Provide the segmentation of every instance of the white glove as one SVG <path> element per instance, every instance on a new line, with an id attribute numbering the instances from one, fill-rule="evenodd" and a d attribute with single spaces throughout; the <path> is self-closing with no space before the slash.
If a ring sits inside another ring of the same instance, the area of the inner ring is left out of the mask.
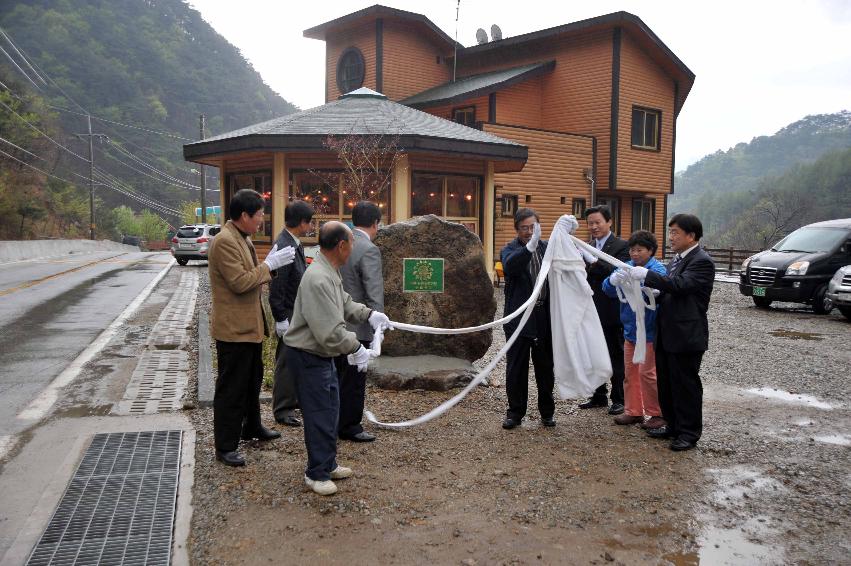
<path id="1" fill-rule="evenodd" d="M 577 246 L 583 258 L 589 265 L 595 263 L 599 259 L 593 255 L 589 252 L 583 247 Z"/>
<path id="2" fill-rule="evenodd" d="M 348 363 L 352 366 L 357 366 L 358 373 L 367 371 L 369 360 L 377 356 L 374 350 L 368 349 L 361 345 L 357 351 L 347 356 Z"/>
<path id="3" fill-rule="evenodd" d="M 384 330 L 392 328 L 389 319 L 386 314 L 378 311 L 373 311 L 370 315 L 368 319 L 371 326 L 374 330 L 378 330 L 380 328 Z"/>
<path id="4" fill-rule="evenodd" d="M 556 225 L 561 227 L 571 234 L 574 234 L 579 227 L 579 223 L 573 215 L 563 215 L 557 221 Z"/>
<path id="5" fill-rule="evenodd" d="M 527 250 L 531 252 L 535 252 L 539 243 L 541 239 L 541 229 L 540 224 L 536 222 L 534 225 L 532 237 L 526 245 Z"/>
<path id="6" fill-rule="evenodd" d="M 609 277 L 609 281 L 611 285 L 618 286 L 622 286 L 624 282 L 628 279 L 627 273 L 620 269 L 618 269 L 612 273 Z"/>
<path id="7" fill-rule="evenodd" d="M 283 337 L 289 327 L 289 323 L 288 319 L 283 319 L 285 320 L 276 323 L 276 332 L 279 337 Z"/>
<path id="8" fill-rule="evenodd" d="M 277 244 L 276 244 L 265 258 L 264 263 L 269 267 L 270 271 L 274 271 L 282 267 L 293 263 L 295 255 L 295 250 L 292 246 L 288 246 L 278 251 Z"/>
<path id="9" fill-rule="evenodd" d="M 657 289 L 652 289 L 652 295 L 655 297 L 659 297 L 661 293 L 661 291 Z"/>
<path id="10" fill-rule="evenodd" d="M 648 271 L 646 268 L 639 266 L 635 266 L 630 269 L 629 274 L 630 277 L 635 280 L 642 281 L 646 278 Z"/>

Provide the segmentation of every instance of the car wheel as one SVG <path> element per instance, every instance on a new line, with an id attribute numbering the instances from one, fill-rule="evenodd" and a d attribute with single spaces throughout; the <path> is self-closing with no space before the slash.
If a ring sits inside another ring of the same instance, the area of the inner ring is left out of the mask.
<path id="1" fill-rule="evenodd" d="M 187 265 L 189 260 L 185 258 L 177 258 L 176 260 L 179 265 L 183 266 Z"/>
<path id="2" fill-rule="evenodd" d="M 833 308 L 833 302 L 827 295 L 828 286 L 826 284 L 819 287 L 816 291 L 813 297 L 812 304 L 815 314 L 828 314 Z"/>
<path id="3" fill-rule="evenodd" d="M 752 299 L 755 305 L 759 308 L 768 308 L 772 304 L 772 300 L 765 297 L 761 297 L 753 296 Z"/>
<path id="4" fill-rule="evenodd" d="M 847 307 L 843 307 L 842 306 L 838 307 L 839 311 L 848 319 L 851 320 L 851 306 Z"/>

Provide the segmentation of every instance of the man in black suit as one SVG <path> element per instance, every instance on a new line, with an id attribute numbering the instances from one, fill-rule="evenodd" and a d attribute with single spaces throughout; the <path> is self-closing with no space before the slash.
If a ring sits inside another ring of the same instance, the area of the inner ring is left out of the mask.
<path id="1" fill-rule="evenodd" d="M 611 379 L 611 405 L 608 414 L 617 415 L 624 413 L 624 344 L 623 329 L 620 317 L 620 303 L 618 299 L 608 297 L 602 290 L 603 281 L 614 271 L 614 267 L 604 261 L 598 261 L 596 257 L 584 251 L 582 254 L 587 264 L 587 280 L 593 291 L 593 300 L 602 326 L 613 371 Z M 585 216 L 592 239 L 589 243 L 598 249 L 624 262 L 629 260 L 629 249 L 626 242 L 612 233 L 612 214 L 608 206 L 600 205 L 585 210 Z M 581 409 L 608 406 L 607 385 L 602 383 L 589 400 L 579 405 Z"/>
<path id="2" fill-rule="evenodd" d="M 529 318 L 506 356 L 506 391 L 508 406 L 505 419 L 502 425 L 504 429 L 513 429 L 520 425 L 527 409 L 530 353 L 534 365 L 536 385 L 538 392 L 538 406 L 542 426 L 553 427 L 557 424 L 554 419 L 555 404 L 553 395 L 554 381 L 552 342 L 550 323 L 548 283 L 545 283 Z M 548 243 L 541 240 L 541 230 L 537 213 L 530 208 L 519 208 L 514 217 L 514 225 L 517 236 L 502 249 L 500 256 L 505 276 L 505 315 L 512 313 L 530 298 L 541 267 L 541 263 Z M 519 316 L 505 324 L 504 329 L 507 339 L 516 331 L 519 321 Z"/>
<path id="3" fill-rule="evenodd" d="M 707 311 L 714 283 L 715 267 L 713 260 L 698 244 L 703 232 L 700 220 L 692 214 L 677 214 L 668 222 L 670 246 L 677 253 L 669 263 L 664 276 L 641 267 L 631 267 L 630 277 L 662 292 L 658 300 L 657 328 L 655 350 L 659 400 L 666 426 L 648 430 L 650 437 L 671 438 L 670 449 L 678 451 L 694 448 L 702 433 L 702 385 L 699 373 L 703 355 L 708 348 L 709 337 Z"/>
<path id="4" fill-rule="evenodd" d="M 279 250 L 289 245 L 297 249 L 294 262 L 277 271 L 277 275 L 270 284 L 269 302 L 273 316 L 276 322 L 276 332 L 278 336 L 276 351 L 276 361 L 273 385 L 273 413 L 277 423 L 291 426 L 300 426 L 301 422 L 295 415 L 295 411 L 298 406 L 295 383 L 291 373 L 287 371 L 282 339 L 289 326 L 299 285 L 306 268 L 306 260 L 303 247 L 299 238 L 307 236 L 313 231 L 313 208 L 306 202 L 298 200 L 289 204 L 285 210 L 285 228 L 278 237 L 276 243 Z"/>

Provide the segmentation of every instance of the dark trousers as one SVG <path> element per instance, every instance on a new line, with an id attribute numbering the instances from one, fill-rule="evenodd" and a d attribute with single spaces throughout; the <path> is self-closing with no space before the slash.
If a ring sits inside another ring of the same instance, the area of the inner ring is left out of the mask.
<path id="1" fill-rule="evenodd" d="M 623 389 L 625 371 L 624 366 L 624 347 L 623 326 L 602 326 L 603 331 L 612 367 L 613 372 L 611 380 L 611 395 L 610 397 L 612 404 L 624 404 L 624 387 Z M 607 401 L 607 384 L 602 384 L 595 391 L 592 397 L 594 399 L 603 402 Z"/>
<path id="2" fill-rule="evenodd" d="M 282 340 L 279 336 L 276 348 L 275 359 L 275 368 L 273 384 L 273 412 L 275 419 L 279 421 L 294 414 L 295 409 L 298 407 L 297 394 L 294 380 L 291 374 L 287 371 L 286 356 L 284 355 L 285 347 Z"/>
<path id="3" fill-rule="evenodd" d="M 519 420 L 525 416 L 527 408 L 528 394 L 528 378 L 530 355 L 535 371 L 535 377 L 538 394 L 538 409 L 542 418 L 550 418 L 554 415 L 555 405 L 553 396 L 554 382 L 552 344 L 549 339 L 535 339 L 519 336 L 507 353 L 506 358 L 507 367 L 506 374 L 506 393 L 508 401 L 507 417 Z"/>
<path id="4" fill-rule="evenodd" d="M 243 427 L 247 434 L 257 432 L 261 426 L 259 398 L 263 375 L 262 344 L 217 341 L 218 378 L 216 382 L 214 398 L 214 435 L 216 449 L 222 451 L 233 451 L 237 449 Z"/>
<path id="5" fill-rule="evenodd" d="M 308 460 L 305 475 L 313 480 L 321 481 L 330 480 L 330 472 L 337 467 L 336 457 L 337 449 L 337 425 L 339 413 L 339 393 L 337 376 L 333 358 L 324 358 L 299 349 L 286 347 L 287 364 L 294 378 L 303 421 L 305 445 L 307 450 Z"/>
<path id="6" fill-rule="evenodd" d="M 360 433 L 364 430 L 361 424 L 365 401 L 366 383 L 366 372 L 359 372 L 356 366 L 349 365 L 346 356 L 339 356 L 334 359 L 339 380 L 340 404 L 338 431 L 339 437 L 353 436 Z M 369 342 L 360 341 L 367 348 L 371 347 Z"/>
<path id="7" fill-rule="evenodd" d="M 693 443 L 698 441 L 702 433 L 702 403 L 703 391 L 699 372 L 704 352 L 671 353 L 666 350 L 660 338 L 657 337 L 655 354 L 658 392 L 662 416 L 666 420 L 669 431 L 677 437 Z"/>

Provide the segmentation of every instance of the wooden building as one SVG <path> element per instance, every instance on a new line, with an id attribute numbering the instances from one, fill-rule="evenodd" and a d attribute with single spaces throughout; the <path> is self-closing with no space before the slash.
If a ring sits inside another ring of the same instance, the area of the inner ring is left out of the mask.
<path id="1" fill-rule="evenodd" d="M 494 173 L 495 199 L 486 216 L 494 216 L 494 254 L 514 236 L 512 216 L 518 206 L 531 206 L 540 213 L 546 234 L 560 214 L 571 213 L 578 215 L 591 203 L 608 204 L 616 215 L 615 232 L 625 236 L 639 228 L 653 230 L 661 243 L 665 242 L 667 197 L 673 190 L 677 117 L 694 82 L 695 76 L 638 17 L 623 11 L 470 47 L 459 45 L 423 15 L 376 5 L 308 29 L 303 35 L 326 42 L 326 101 L 336 100 L 340 94 L 364 85 L 406 105 L 528 146 L 528 162 L 521 172 Z M 413 170 L 410 182 L 413 188 L 433 182 Z M 467 175 L 462 161 L 456 170 Z"/>

